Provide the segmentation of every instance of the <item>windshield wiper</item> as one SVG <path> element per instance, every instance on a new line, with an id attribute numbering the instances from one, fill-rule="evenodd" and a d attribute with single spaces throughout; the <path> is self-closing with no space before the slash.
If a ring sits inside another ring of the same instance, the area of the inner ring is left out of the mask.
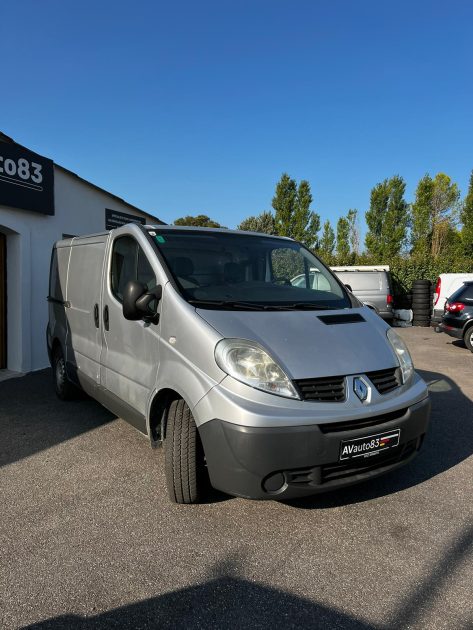
<path id="1" fill-rule="evenodd" d="M 293 303 L 286 306 L 296 309 L 321 310 L 339 310 L 339 307 L 335 307 L 326 305 L 322 305 L 315 303 L 311 303 L 302 302 L 298 303 Z"/>
<path id="2" fill-rule="evenodd" d="M 338 310 L 338 308 L 325 305 L 321 305 L 314 303 L 308 303 L 304 302 L 284 304 L 264 304 L 242 301 L 203 300 L 195 299 L 191 299 L 187 302 L 196 307 L 207 307 L 237 309 L 245 310 L 268 311 L 285 310 L 283 311 L 301 310 L 305 309 L 310 310 Z"/>
<path id="3" fill-rule="evenodd" d="M 207 300 L 192 299 L 187 301 L 192 305 L 198 307 L 200 306 L 205 307 L 230 308 L 239 308 L 247 310 L 259 310 L 257 311 L 265 310 L 265 306 L 263 305 L 244 302 L 229 301 Z"/>

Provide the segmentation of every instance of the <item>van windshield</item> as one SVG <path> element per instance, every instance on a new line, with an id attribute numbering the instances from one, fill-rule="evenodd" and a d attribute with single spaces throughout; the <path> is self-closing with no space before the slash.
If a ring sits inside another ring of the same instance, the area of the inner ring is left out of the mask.
<path id="1" fill-rule="evenodd" d="M 254 310 L 328 309 L 349 308 L 353 304 L 345 289 L 329 270 L 312 254 L 296 242 L 284 239 L 254 235 L 192 230 L 149 230 L 150 234 L 168 266 L 181 293 L 188 302 L 199 308 L 217 308 Z"/>

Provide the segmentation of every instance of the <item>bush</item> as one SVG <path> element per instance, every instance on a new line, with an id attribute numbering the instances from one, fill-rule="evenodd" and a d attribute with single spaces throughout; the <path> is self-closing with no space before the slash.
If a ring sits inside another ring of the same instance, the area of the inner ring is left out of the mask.
<path id="1" fill-rule="evenodd" d="M 438 276 L 442 273 L 468 273 L 473 272 L 473 259 L 464 257 L 454 257 L 449 260 L 447 258 L 435 260 L 431 258 L 414 259 L 416 258 L 405 259 L 399 258 L 390 262 L 391 275 L 393 280 L 393 288 L 395 296 L 402 296 L 411 291 L 414 281 L 421 279 L 428 279 L 434 284 Z"/>

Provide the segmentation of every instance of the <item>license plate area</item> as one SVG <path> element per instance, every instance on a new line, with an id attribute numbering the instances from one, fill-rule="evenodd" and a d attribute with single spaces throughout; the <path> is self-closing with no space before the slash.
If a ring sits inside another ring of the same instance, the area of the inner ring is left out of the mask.
<path id="1" fill-rule="evenodd" d="M 393 448 L 398 446 L 400 441 L 400 429 L 392 429 L 392 430 L 367 436 L 341 441 L 340 450 L 339 461 L 353 460 L 366 458 L 378 455 L 388 451 Z"/>

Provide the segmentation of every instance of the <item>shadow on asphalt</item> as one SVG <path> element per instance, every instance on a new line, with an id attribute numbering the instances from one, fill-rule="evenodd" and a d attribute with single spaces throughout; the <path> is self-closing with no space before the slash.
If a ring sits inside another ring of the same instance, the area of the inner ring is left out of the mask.
<path id="1" fill-rule="evenodd" d="M 466 346 L 465 342 L 462 340 L 456 339 L 451 342 L 452 345 L 456 347 L 469 352 L 468 348 Z"/>
<path id="2" fill-rule="evenodd" d="M 244 579 L 225 576 L 188 588 L 176 591 L 89 617 L 66 615 L 28 626 L 27 630 L 56 630 L 60 629 L 83 630 L 114 628 L 149 628 L 170 629 L 183 628 L 187 629 L 254 628 L 273 630 L 279 628 L 341 628 L 349 630 L 378 630 L 377 626 L 365 623 L 341 612 Z"/>
<path id="3" fill-rule="evenodd" d="M 422 447 L 418 455 L 410 464 L 376 479 L 325 494 L 284 502 L 290 506 L 302 509 L 324 509 L 362 502 L 398 492 L 421 483 L 455 466 L 473 454 L 473 403 L 449 377 L 439 373 L 422 370 L 417 371 L 429 386 L 432 408 L 430 424 Z"/>
<path id="4" fill-rule="evenodd" d="M 437 605 L 446 582 L 465 564 L 471 560 L 473 549 L 473 526 L 469 525 L 444 550 L 425 578 L 417 582 L 415 587 L 397 602 L 393 611 L 382 609 L 382 615 L 386 620 L 382 626 L 368 623 L 343 612 L 243 578 L 237 574 L 241 573 L 239 557 L 227 558 L 215 567 L 207 582 L 90 616 L 64 615 L 27 626 L 25 630 L 87 630 L 111 628 L 155 628 L 164 629 L 185 628 L 189 629 L 224 628 L 258 628 L 262 630 L 273 630 L 281 628 L 364 630 L 396 630 L 422 624 L 422 616 Z M 466 625 L 461 627 L 470 627 L 466 618 Z"/>
<path id="5" fill-rule="evenodd" d="M 73 401 L 63 402 L 56 397 L 51 370 L 47 369 L 0 383 L 0 467 L 9 464 L 94 429 L 117 418 L 96 402 L 84 395 Z"/>

